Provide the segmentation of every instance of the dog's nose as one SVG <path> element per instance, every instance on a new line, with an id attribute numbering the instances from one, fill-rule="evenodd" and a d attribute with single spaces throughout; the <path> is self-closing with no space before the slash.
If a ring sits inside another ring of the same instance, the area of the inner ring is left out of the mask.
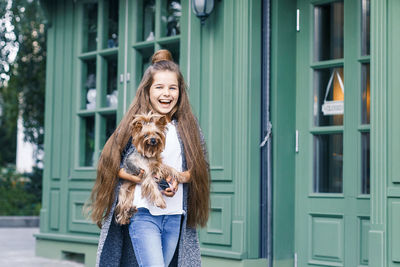
<path id="1" fill-rule="evenodd" d="M 150 141 L 151 145 L 156 145 L 157 142 L 155 138 L 151 138 Z"/>

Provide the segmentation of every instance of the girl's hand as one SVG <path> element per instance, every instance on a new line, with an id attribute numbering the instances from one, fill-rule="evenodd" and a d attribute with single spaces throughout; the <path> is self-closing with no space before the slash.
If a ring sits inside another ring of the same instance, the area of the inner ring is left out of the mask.
<path id="1" fill-rule="evenodd" d="M 142 179 L 143 178 L 144 170 L 141 169 L 139 175 L 133 175 L 126 172 L 124 168 L 121 168 L 118 173 L 118 176 L 121 178 L 138 184 L 141 183 Z"/>
<path id="2" fill-rule="evenodd" d="M 171 188 L 168 188 L 166 189 L 162 191 L 161 190 L 162 194 L 163 194 L 168 197 L 172 197 L 176 194 L 175 193 Z"/>
<path id="3" fill-rule="evenodd" d="M 190 170 L 186 170 L 188 171 L 180 172 L 179 171 L 180 176 L 181 176 L 179 180 L 180 183 L 188 183 L 190 181 L 191 175 Z"/>
<path id="4" fill-rule="evenodd" d="M 169 175 L 166 179 L 166 180 L 170 185 L 170 187 L 165 189 L 166 190 L 161 191 L 163 194 L 169 197 L 173 197 L 178 189 L 178 183 L 175 179 L 172 183 L 173 184 L 169 183 L 172 181 L 172 177 L 170 176 Z"/>

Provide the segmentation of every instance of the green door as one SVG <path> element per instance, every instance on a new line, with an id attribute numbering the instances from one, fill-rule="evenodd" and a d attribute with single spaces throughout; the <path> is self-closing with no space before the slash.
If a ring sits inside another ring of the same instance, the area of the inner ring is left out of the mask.
<path id="1" fill-rule="evenodd" d="M 370 211 L 369 196 L 369 167 L 370 97 L 369 74 L 370 49 L 369 34 L 369 0 L 316 1 L 298 0 L 297 58 L 296 105 L 296 236 L 295 234 L 297 266 L 344 266 L 348 267 L 368 265 L 368 236 Z"/>

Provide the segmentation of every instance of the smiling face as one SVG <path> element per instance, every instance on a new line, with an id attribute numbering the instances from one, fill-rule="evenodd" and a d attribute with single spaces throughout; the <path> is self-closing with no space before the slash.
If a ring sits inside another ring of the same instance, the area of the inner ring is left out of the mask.
<path id="1" fill-rule="evenodd" d="M 154 111 L 160 114 L 165 115 L 169 114 L 176 105 L 179 98 L 179 86 L 177 76 L 174 72 L 168 71 L 157 71 L 153 76 L 153 82 L 150 88 L 149 95 L 150 93 L 150 102 L 152 107 Z"/>

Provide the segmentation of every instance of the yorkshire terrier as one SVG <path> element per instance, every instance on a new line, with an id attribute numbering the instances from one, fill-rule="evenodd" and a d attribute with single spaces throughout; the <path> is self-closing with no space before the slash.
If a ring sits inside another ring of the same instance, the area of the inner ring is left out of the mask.
<path id="1" fill-rule="evenodd" d="M 174 188 L 178 182 L 187 182 L 186 178 L 173 168 L 162 163 L 161 153 L 165 148 L 167 120 L 165 116 L 150 113 L 146 115 L 136 115 L 130 126 L 132 130 L 132 143 L 136 149 L 134 152 L 127 157 L 124 163 L 124 168 L 128 174 L 139 175 L 142 171 L 141 186 L 142 197 L 146 197 L 148 201 L 161 208 L 166 208 L 166 204 L 164 199 L 160 190 L 164 190 L 169 187 Z M 134 196 L 134 192 L 136 184 L 127 180 L 123 180 L 119 191 L 118 202 L 116 206 L 116 221 L 120 224 L 125 224 L 129 223 L 130 217 L 136 212 L 136 208 L 133 204 Z"/>

